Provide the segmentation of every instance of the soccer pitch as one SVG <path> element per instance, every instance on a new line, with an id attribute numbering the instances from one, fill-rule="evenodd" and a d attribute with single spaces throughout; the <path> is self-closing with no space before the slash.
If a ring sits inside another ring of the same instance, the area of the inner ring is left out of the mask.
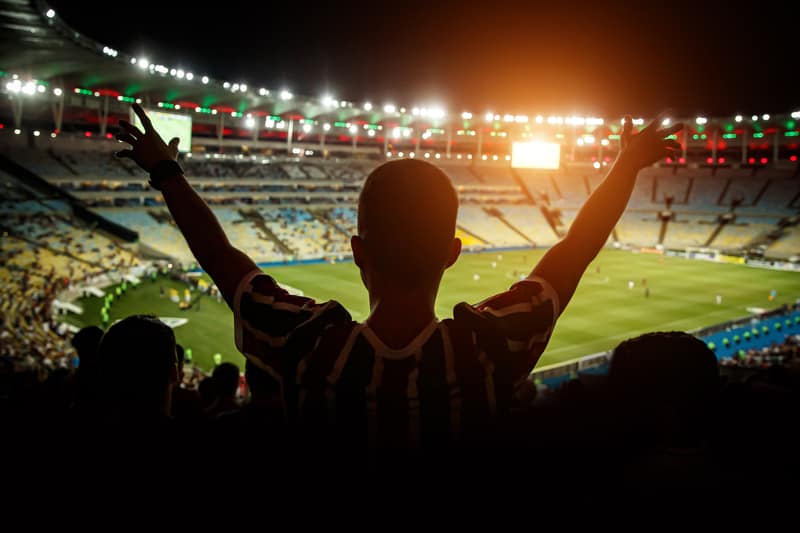
<path id="1" fill-rule="evenodd" d="M 553 336 L 538 366 L 554 364 L 612 348 L 622 340 L 645 332 L 661 330 L 692 330 L 748 315 L 748 308 L 771 308 L 800 299 L 800 273 L 766 270 L 743 266 L 605 249 L 586 272 L 573 299 L 559 321 Z M 187 318 L 189 322 L 174 329 L 178 342 L 192 349 L 194 362 L 204 369 L 210 370 L 215 352 L 243 368 L 245 362 L 234 347 L 232 315 L 225 304 L 209 297 L 201 297 L 199 306 L 183 311 L 166 296 L 160 297 L 161 286 L 167 296 L 173 286 L 182 296 L 184 287 L 180 282 L 160 278 L 154 282 L 147 280 L 116 299 L 109 313 L 111 322 L 134 313 L 150 313 L 165 317 Z M 451 317 L 453 306 L 462 301 L 476 303 L 509 287 L 522 274 L 528 274 L 545 250 L 464 254 L 444 276 L 436 308 L 439 318 Z M 366 319 L 369 299 L 353 262 L 339 263 L 273 267 L 267 271 L 281 283 L 298 289 L 320 301 L 336 298 L 348 309 L 355 320 Z M 81 301 L 84 315 L 69 315 L 66 320 L 79 326 L 99 323 L 101 299 L 92 297 Z M 645 299 L 642 278 L 647 280 L 651 295 Z M 774 301 L 767 300 L 771 290 L 778 291 Z M 724 298 L 719 306 L 714 300 L 718 293 Z M 631 279 L 635 285 L 632 290 L 627 287 Z"/>

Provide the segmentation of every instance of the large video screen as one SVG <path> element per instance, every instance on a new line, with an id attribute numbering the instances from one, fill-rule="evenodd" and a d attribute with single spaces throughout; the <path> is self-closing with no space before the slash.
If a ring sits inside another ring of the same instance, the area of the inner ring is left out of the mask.
<path id="1" fill-rule="evenodd" d="M 160 134 L 163 140 L 168 143 L 173 137 L 179 137 L 179 152 L 189 152 L 191 148 L 192 117 L 189 115 L 152 110 L 145 110 L 147 114 L 150 118 L 156 131 Z M 138 129 L 143 129 L 141 123 L 135 113 L 131 112 L 132 122 Z"/>
<path id="2" fill-rule="evenodd" d="M 514 142 L 512 146 L 512 168 L 547 169 L 558 169 L 560 165 L 560 144 L 556 143 L 536 142 Z"/>

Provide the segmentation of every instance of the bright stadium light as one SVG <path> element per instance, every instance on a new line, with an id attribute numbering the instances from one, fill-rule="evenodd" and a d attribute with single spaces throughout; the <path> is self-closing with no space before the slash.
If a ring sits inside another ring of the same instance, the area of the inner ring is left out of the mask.
<path id="1" fill-rule="evenodd" d="M 669 118 L 664 118 L 662 121 L 661 125 L 664 126 L 669 126 L 671 122 L 671 119 Z"/>
<path id="2" fill-rule="evenodd" d="M 795 119 L 800 119 L 800 111 L 796 111 L 791 113 L 791 117 Z"/>
<path id="3" fill-rule="evenodd" d="M 369 111 L 372 110 L 373 107 L 371 103 L 370 102 L 366 102 L 363 106 L 363 107 L 365 111 Z"/>
<path id="4" fill-rule="evenodd" d="M 644 123 L 644 119 L 642 118 L 636 118 L 632 120 L 633 125 L 643 125 Z"/>
<path id="5" fill-rule="evenodd" d="M 367 133 L 369 137 L 374 137 L 376 135 L 375 130 L 371 129 L 367 131 Z"/>
<path id="6" fill-rule="evenodd" d="M 417 155 L 413 151 L 408 154 L 409 158 L 413 159 Z"/>
<path id="7" fill-rule="evenodd" d="M 585 142 L 583 138 L 581 137 L 579 137 L 576 141 L 577 146 L 584 146 Z"/>
<path id="8" fill-rule="evenodd" d="M 33 133 L 34 136 L 36 137 L 40 136 L 40 131 L 38 130 L 34 130 Z"/>
<path id="9" fill-rule="evenodd" d="M 33 95 L 36 91 L 36 85 L 32 82 L 28 82 L 22 87 L 22 92 L 28 95 Z"/>
<path id="10" fill-rule="evenodd" d="M 149 62 L 146 58 L 139 58 L 137 64 L 139 68 L 143 70 L 147 69 L 150 63 Z"/>
<path id="11" fill-rule="evenodd" d="M 234 83 L 231 88 L 231 91 L 234 92 L 238 91 L 240 86 L 239 85 L 238 83 Z"/>
<path id="12" fill-rule="evenodd" d="M 248 117 L 245 121 L 245 124 L 247 128 L 251 128 L 252 129 L 255 125 L 255 121 L 252 117 Z"/>
<path id="13" fill-rule="evenodd" d="M 404 154 L 403 152 L 398 152 L 397 156 L 401 158 L 405 155 Z"/>
<path id="14" fill-rule="evenodd" d="M 60 88 L 55 88 L 53 92 L 55 96 L 61 96 L 63 93 L 62 89 Z"/>
<path id="15" fill-rule="evenodd" d="M 701 125 L 707 124 L 707 118 L 705 117 L 700 116 L 696 118 L 696 124 Z"/>
<path id="16" fill-rule="evenodd" d="M 21 82 L 18 80 L 14 80 L 6 84 L 6 88 L 9 92 L 18 93 L 21 91 L 22 85 L 21 87 Z"/>
<path id="17" fill-rule="evenodd" d="M 21 134 L 21 129 L 15 129 L 14 132 L 15 135 L 17 135 Z"/>
<path id="18" fill-rule="evenodd" d="M 529 119 L 528 116 L 524 115 L 516 115 L 514 118 L 514 122 L 517 123 L 528 123 Z"/>
<path id="19" fill-rule="evenodd" d="M 302 128 L 304 133 L 308 133 L 311 132 L 312 128 L 313 127 L 309 124 L 304 124 Z"/>
<path id="20" fill-rule="evenodd" d="M 763 120 L 768 120 L 770 119 L 770 115 L 768 114 L 763 114 L 762 117 Z"/>
<path id="21" fill-rule="evenodd" d="M 324 95 L 321 100 L 323 105 L 329 107 L 337 107 L 338 103 L 329 95 Z"/>
<path id="22" fill-rule="evenodd" d="M 598 169 L 600 169 L 601 165 L 600 162 L 596 161 L 593 164 L 593 168 Z"/>
<path id="23" fill-rule="evenodd" d="M 132 57 L 130 61 L 130 62 L 132 62 L 130 63 L 135 65 L 137 63 L 137 59 L 138 58 Z"/>
<path id="24" fill-rule="evenodd" d="M 385 104 L 383 107 L 384 112 L 387 113 L 395 113 L 396 111 L 396 106 L 393 104 Z"/>
<path id="25" fill-rule="evenodd" d="M 48 9 L 45 14 L 47 18 L 51 19 L 55 17 L 56 14 L 54 10 L 52 9 Z"/>
<path id="26" fill-rule="evenodd" d="M 281 100 L 287 101 L 292 99 L 293 96 L 291 92 L 285 89 L 280 92 L 280 96 Z"/>
<path id="27" fill-rule="evenodd" d="M 405 137 L 410 137 L 412 131 L 410 128 L 406 128 L 402 130 L 402 136 Z"/>
<path id="28" fill-rule="evenodd" d="M 743 119 L 742 115 L 736 115 L 735 118 L 735 120 L 737 123 L 742 121 Z"/>
<path id="29" fill-rule="evenodd" d="M 487 112 L 485 115 L 485 121 L 488 122 L 492 122 L 494 118 L 494 113 L 490 112 Z"/>
<path id="30" fill-rule="evenodd" d="M 193 73 L 189 72 L 187 73 L 186 74 L 186 79 L 190 81 L 193 80 L 194 76 Z"/>
<path id="31" fill-rule="evenodd" d="M 357 133 L 358 129 L 356 125 L 351 125 L 349 128 L 350 133 L 354 134 Z"/>
<path id="32" fill-rule="evenodd" d="M 751 118 L 752 121 L 757 121 L 758 119 L 758 115 L 752 115 Z"/>
<path id="33" fill-rule="evenodd" d="M 223 88 L 227 89 L 231 87 L 231 86 L 230 82 L 227 82 L 227 81 L 223 83 Z"/>
<path id="34" fill-rule="evenodd" d="M 462 112 L 461 116 L 463 120 L 468 120 L 472 119 L 472 113 L 468 112 L 464 111 L 466 112 Z"/>
<path id="35" fill-rule="evenodd" d="M 514 116 L 510 114 L 505 114 L 503 117 L 503 121 L 506 122 L 513 122 L 514 120 Z"/>
<path id="36" fill-rule="evenodd" d="M 603 125 L 604 123 L 604 119 L 600 118 L 590 117 L 586 119 L 586 125 Z"/>
<path id="37" fill-rule="evenodd" d="M 544 119 L 541 115 L 537 115 L 535 118 L 535 122 L 538 124 L 539 124 L 543 123 Z"/>
<path id="38" fill-rule="evenodd" d="M 179 79 L 183 79 L 185 77 L 185 73 L 182 69 L 178 69 L 176 73 L 176 75 Z"/>
<path id="39" fill-rule="evenodd" d="M 604 146 L 608 146 L 610 143 L 608 139 L 602 139 L 601 141 L 601 145 Z"/>
<path id="40" fill-rule="evenodd" d="M 425 158 L 428 159 L 430 158 L 430 153 L 426 152 L 424 155 Z"/>
<path id="41" fill-rule="evenodd" d="M 390 152 L 386 152 L 386 157 L 388 158 L 392 157 L 392 153 Z"/>
<path id="42" fill-rule="evenodd" d="M 243 83 L 239 85 L 241 86 L 239 87 L 241 92 L 246 92 L 247 90 L 247 85 Z"/>
<path id="43" fill-rule="evenodd" d="M 201 77 L 201 82 L 204 84 L 208 84 L 209 82 L 209 77 L 205 75 Z"/>
<path id="44" fill-rule="evenodd" d="M 323 130 L 327 132 L 328 131 L 331 129 L 331 125 L 329 123 L 325 123 L 323 126 Z"/>
<path id="45" fill-rule="evenodd" d="M 173 68 L 169 70 L 169 74 L 173 76 L 176 76 L 177 74 L 177 69 Z"/>
<path id="46" fill-rule="evenodd" d="M 269 91 L 268 90 L 264 88 L 260 88 L 258 92 L 260 96 L 265 96 L 269 95 Z"/>

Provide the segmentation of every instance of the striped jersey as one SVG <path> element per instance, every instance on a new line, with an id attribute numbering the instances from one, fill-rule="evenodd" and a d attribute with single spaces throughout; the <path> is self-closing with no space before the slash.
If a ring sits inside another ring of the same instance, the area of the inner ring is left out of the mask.
<path id="1" fill-rule="evenodd" d="M 523 384 L 544 350 L 560 312 L 557 294 L 547 281 L 536 276 L 514 284 L 509 290 L 475 305 L 457 304 L 453 318 L 429 323 L 407 346 L 397 350 L 386 345 L 366 323 L 356 322 L 338 301 L 319 303 L 310 298 L 289 294 L 269 276 L 255 270 L 244 278 L 237 289 L 234 304 L 236 347 L 257 367 L 275 377 L 281 384 L 287 417 L 304 426 L 332 431 L 348 443 L 380 448 L 431 449 L 449 445 L 469 435 L 479 435 L 514 407 L 516 388 Z"/>

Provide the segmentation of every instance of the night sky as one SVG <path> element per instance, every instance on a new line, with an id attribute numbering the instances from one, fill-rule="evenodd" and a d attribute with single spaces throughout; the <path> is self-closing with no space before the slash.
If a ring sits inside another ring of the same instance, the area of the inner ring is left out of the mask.
<path id="1" fill-rule="evenodd" d="M 350 2 L 344 1 L 219 2 L 216 8 L 205 0 L 126 4 L 136 6 L 127 17 L 119 8 L 125 4 L 97 1 L 51 0 L 51 4 L 69 24 L 91 37 L 116 48 L 170 66 L 255 87 L 287 88 L 300 95 L 330 95 L 353 102 L 394 103 L 407 106 L 441 105 L 449 111 L 617 115 L 628 112 L 647 116 L 667 107 L 680 116 L 701 113 L 712 115 L 788 112 L 800 108 L 800 89 L 792 80 L 800 66 L 799 20 L 800 2 L 748 2 L 742 8 L 733 2 L 681 2 L 578 3 L 554 0 L 546 3 L 399 1 Z"/>

